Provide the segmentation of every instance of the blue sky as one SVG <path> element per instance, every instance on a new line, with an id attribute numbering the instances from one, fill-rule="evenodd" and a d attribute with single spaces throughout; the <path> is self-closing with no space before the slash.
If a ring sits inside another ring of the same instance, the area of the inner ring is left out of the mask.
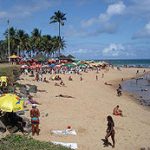
<path id="1" fill-rule="evenodd" d="M 64 26 L 61 29 L 61 34 L 66 41 L 67 46 L 63 53 L 66 54 L 71 54 L 75 56 L 80 59 L 132 59 L 143 58 L 150 59 L 150 0 L 0 0 L 0 39 L 4 38 L 3 34 L 7 27 L 7 20 L 9 19 L 11 25 L 18 29 L 22 29 L 30 34 L 32 30 L 36 27 L 42 30 L 42 34 L 58 35 L 58 28 L 57 24 L 49 24 L 49 19 L 54 13 L 54 12 L 59 10 L 66 14 L 67 21 L 66 21 Z"/>

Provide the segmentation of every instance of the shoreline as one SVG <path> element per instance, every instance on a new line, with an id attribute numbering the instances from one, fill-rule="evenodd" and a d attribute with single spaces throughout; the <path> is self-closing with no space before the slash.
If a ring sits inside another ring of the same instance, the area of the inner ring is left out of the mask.
<path id="1" fill-rule="evenodd" d="M 145 109 L 149 111 L 150 111 L 150 106 L 148 106 L 141 104 L 138 97 L 139 97 L 139 96 L 131 92 L 123 91 L 123 95 L 127 97 L 132 100 L 133 100 L 133 103 L 134 101 L 137 105 L 141 106 L 141 108 Z M 112 84 L 113 82 L 117 84 L 114 84 L 114 86 L 112 86 L 112 87 L 115 91 L 118 85 L 119 84 L 120 84 L 119 80 L 114 80 L 116 81 L 112 81 Z M 129 80 L 131 79 L 126 79 L 123 81 Z"/>
<path id="2" fill-rule="evenodd" d="M 138 94 L 126 91 L 123 90 L 123 94 L 128 97 L 132 99 L 133 99 L 133 102 L 134 100 L 136 104 L 140 105 L 140 106 L 145 108 L 146 109 L 150 111 L 150 106 L 146 105 L 145 105 L 141 103 L 139 97 L 140 99 L 140 95 L 138 95 Z M 118 87 L 118 85 L 124 83 L 122 82 L 127 81 L 137 78 L 144 77 L 144 75 L 147 75 L 145 74 L 150 73 L 150 71 L 147 72 L 141 75 L 137 76 L 135 76 L 126 78 L 125 77 L 123 81 L 120 81 L 120 79 L 118 79 L 110 81 L 111 84 L 112 82 L 112 87 L 115 91 Z M 136 69 L 138 69 L 137 67 Z M 146 69 L 145 67 L 144 69 Z"/>

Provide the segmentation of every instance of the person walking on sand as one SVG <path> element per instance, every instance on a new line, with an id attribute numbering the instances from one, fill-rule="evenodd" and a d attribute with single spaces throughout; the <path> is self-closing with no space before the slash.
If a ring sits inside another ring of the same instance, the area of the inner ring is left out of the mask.
<path id="1" fill-rule="evenodd" d="M 96 80 L 98 80 L 98 76 L 96 74 Z"/>
<path id="2" fill-rule="evenodd" d="M 40 132 L 39 125 L 39 120 L 40 114 L 39 109 L 38 109 L 36 104 L 33 104 L 32 107 L 31 111 L 30 109 L 30 113 L 32 128 L 32 136 L 34 136 L 35 132 L 38 136 L 39 134 L 39 130 Z"/>
<path id="3" fill-rule="evenodd" d="M 109 143 L 108 139 L 111 135 L 111 137 L 113 144 L 112 146 L 114 149 L 115 145 L 115 134 L 114 125 L 115 127 L 113 119 L 111 116 L 107 116 L 107 122 L 108 120 L 106 133 L 105 140 L 105 144 L 107 147 Z"/>
<path id="4" fill-rule="evenodd" d="M 104 78 L 104 73 L 102 73 L 102 78 Z"/>

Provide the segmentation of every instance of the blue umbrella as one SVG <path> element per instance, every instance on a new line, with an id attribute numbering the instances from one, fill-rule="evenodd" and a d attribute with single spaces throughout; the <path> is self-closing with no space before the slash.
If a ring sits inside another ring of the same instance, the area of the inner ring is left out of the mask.
<path id="1" fill-rule="evenodd" d="M 53 63 L 48 66 L 52 68 L 53 68 L 57 65 Z"/>

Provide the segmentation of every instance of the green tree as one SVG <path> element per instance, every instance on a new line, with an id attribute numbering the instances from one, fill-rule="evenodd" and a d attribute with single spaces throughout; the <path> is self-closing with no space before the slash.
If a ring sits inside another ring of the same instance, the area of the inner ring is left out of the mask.
<path id="1" fill-rule="evenodd" d="M 66 19 L 65 15 L 67 15 L 58 10 L 57 12 L 54 12 L 54 14 L 50 19 L 50 24 L 53 23 L 58 23 L 58 30 L 59 34 L 58 32 L 59 37 L 58 35 L 59 41 L 59 48 L 58 46 L 59 52 L 59 57 L 60 55 L 60 51 L 61 47 L 60 42 L 61 42 L 60 29 L 61 24 L 63 27 L 64 23 L 64 22 Z"/>
<path id="2" fill-rule="evenodd" d="M 7 56 L 7 41 L 5 40 L 1 40 L 0 43 L 0 59 L 5 59 Z"/>
<path id="3" fill-rule="evenodd" d="M 41 32 L 38 28 L 34 28 L 32 32 L 31 31 L 31 35 L 30 44 L 33 50 L 39 50 L 40 46 L 41 38 Z"/>
<path id="4" fill-rule="evenodd" d="M 15 27 L 10 27 L 9 31 L 10 39 L 10 48 L 11 52 L 16 52 L 17 48 L 17 40 L 16 33 L 16 29 L 13 28 Z M 4 34 L 6 39 L 7 40 L 8 40 L 8 30 L 6 30 Z M 9 41 L 7 41 L 7 42 L 8 42 Z"/>
<path id="5" fill-rule="evenodd" d="M 24 30 L 18 30 L 17 33 L 16 37 L 17 37 L 18 44 L 19 56 L 20 54 L 20 50 L 25 50 L 29 49 L 29 35 L 27 33 L 26 34 Z"/>

